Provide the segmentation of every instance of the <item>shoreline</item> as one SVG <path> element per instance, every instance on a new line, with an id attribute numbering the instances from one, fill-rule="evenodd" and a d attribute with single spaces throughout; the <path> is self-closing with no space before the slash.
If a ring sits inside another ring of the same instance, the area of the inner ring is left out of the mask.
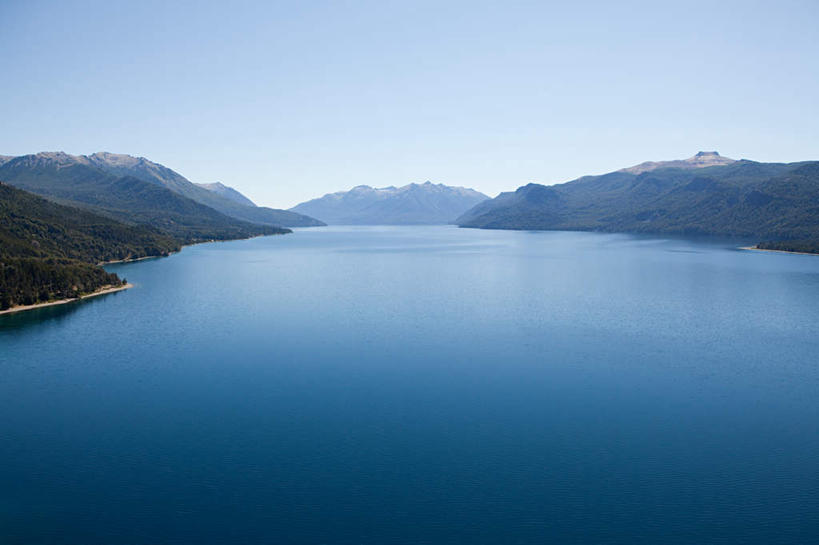
<path id="1" fill-rule="evenodd" d="M 79 297 L 41 303 L 30 305 L 23 305 L 17 306 L 4 310 L 0 310 L 0 315 L 9 314 L 47 307 L 71 303 L 98 296 L 121 291 L 134 287 L 133 284 L 128 283 L 120 286 L 110 286 L 101 288 L 96 291 Z"/>
<path id="2" fill-rule="evenodd" d="M 129 258 L 118 260 L 106 261 L 98 263 L 97 262 L 97 266 L 103 267 L 107 265 L 116 264 L 131 263 L 151 259 L 156 259 L 169 256 L 173 254 L 179 252 L 173 252 L 166 255 L 146 256 L 141 257 L 137 258 Z"/>
<path id="3" fill-rule="evenodd" d="M 284 235 L 293 233 L 292 230 L 288 233 L 258 234 L 247 237 L 234 239 L 211 239 L 192 242 L 185 244 L 181 244 L 178 250 L 172 251 L 166 254 L 153 255 L 136 258 L 129 258 L 118 260 L 106 261 L 97 263 L 98 266 L 103 267 L 107 265 L 118 264 L 132 263 L 150 259 L 156 259 L 169 257 L 181 252 L 184 248 L 202 244 L 207 244 L 219 242 L 230 242 L 240 240 L 249 240 L 262 237 Z"/>
<path id="4" fill-rule="evenodd" d="M 79 301 L 84 299 L 121 291 L 134 287 L 132 283 L 128 283 L 120 286 L 111 286 L 103 287 L 96 291 L 79 297 L 46 302 L 29 305 L 21 305 L 0 311 L 0 316 L 4 315 L 53 306 L 66 304 Z M 144 260 L 168 257 L 181 252 L 185 247 L 216 242 L 227 242 L 235 240 L 246 240 L 261 237 L 290 234 L 292 234 L 293 230 L 283 233 L 259 234 L 248 237 L 237 239 L 219 240 L 215 239 L 205 240 L 180 245 L 179 250 L 162 255 L 145 256 L 137 258 L 101 262 L 96 265 L 102 267 L 107 265 L 118 264 L 132 263 Z"/>
<path id="5" fill-rule="evenodd" d="M 754 251 L 769 252 L 789 254 L 796 255 L 808 255 L 815 256 L 819 255 L 818 253 L 806 252 L 793 251 L 772 249 L 759 248 L 755 246 L 749 246 L 745 247 L 739 247 L 738 250 Z"/>

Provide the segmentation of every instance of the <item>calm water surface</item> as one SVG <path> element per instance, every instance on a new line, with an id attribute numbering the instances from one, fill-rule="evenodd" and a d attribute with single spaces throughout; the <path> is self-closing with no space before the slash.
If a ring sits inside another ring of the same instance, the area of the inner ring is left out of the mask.
<path id="1" fill-rule="evenodd" d="M 819 257 L 738 251 L 735 244 L 582 233 L 491 232 L 444 227 L 303 229 L 292 235 L 189 247 L 173 257 L 109 267 L 136 285 L 135 289 L 75 304 L 0 318 L 0 544 L 325 543 L 805 543 L 819 540 Z"/>

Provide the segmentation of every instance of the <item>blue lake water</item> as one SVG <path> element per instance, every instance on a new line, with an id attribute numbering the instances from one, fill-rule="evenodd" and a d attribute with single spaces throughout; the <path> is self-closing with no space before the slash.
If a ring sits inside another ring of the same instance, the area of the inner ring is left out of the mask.
<path id="1" fill-rule="evenodd" d="M 193 246 L 172 257 L 110 267 L 137 287 L 81 303 L 0 317 L 0 544 L 445 543 L 805 543 L 819 539 L 819 257 L 740 251 L 736 243 L 585 233 L 479 231 L 444 227 L 307 228 L 292 235 Z"/>

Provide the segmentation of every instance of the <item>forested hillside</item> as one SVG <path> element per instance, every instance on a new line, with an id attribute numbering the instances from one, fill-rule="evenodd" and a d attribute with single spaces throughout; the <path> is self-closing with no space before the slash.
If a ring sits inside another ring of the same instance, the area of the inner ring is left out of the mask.
<path id="1" fill-rule="evenodd" d="M 92 292 L 104 286 L 121 284 L 121 279 L 96 264 L 102 261 L 129 259 L 150 256 L 166 255 L 180 248 L 179 242 L 155 229 L 144 226 L 130 226 L 85 210 L 63 206 L 0 182 L 0 310 L 19 305 L 27 305 L 55 299 L 70 298 Z"/>
<path id="2" fill-rule="evenodd" d="M 93 211 L 125 222 L 149 225 L 186 244 L 209 240 L 227 240 L 260 235 L 287 233 L 289 229 L 267 225 L 255 224 L 228 216 L 160 185 L 129 176 L 120 177 L 100 169 L 87 160 L 62 153 L 41 153 L 11 159 L 0 165 L 0 180 L 30 192 L 38 194 L 71 206 L 92 207 Z"/>
<path id="3" fill-rule="evenodd" d="M 761 247 L 798 248 L 804 251 L 815 251 L 819 246 L 819 162 L 790 163 L 760 163 L 744 160 L 725 165 L 699 168 L 660 168 L 634 173 L 627 169 L 599 176 L 589 176 L 564 184 L 549 186 L 530 184 L 477 205 L 458 219 L 459 226 L 497 229 L 587 230 L 695 235 L 722 235 L 752 238 L 759 242 Z"/>

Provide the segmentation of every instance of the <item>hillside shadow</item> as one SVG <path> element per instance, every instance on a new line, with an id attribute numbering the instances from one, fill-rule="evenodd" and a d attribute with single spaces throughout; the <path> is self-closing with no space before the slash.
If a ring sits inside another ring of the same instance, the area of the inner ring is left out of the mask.
<path id="1" fill-rule="evenodd" d="M 38 308 L 4 315 L 0 315 L 0 333 L 5 333 L 47 323 L 58 323 L 63 321 L 76 312 L 81 309 L 91 305 L 103 302 L 104 300 L 122 292 L 113 292 L 63 304 Z"/>

